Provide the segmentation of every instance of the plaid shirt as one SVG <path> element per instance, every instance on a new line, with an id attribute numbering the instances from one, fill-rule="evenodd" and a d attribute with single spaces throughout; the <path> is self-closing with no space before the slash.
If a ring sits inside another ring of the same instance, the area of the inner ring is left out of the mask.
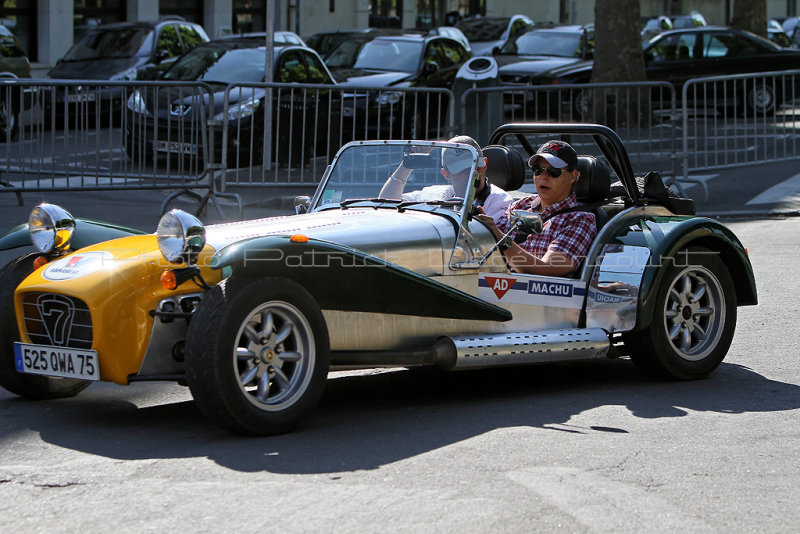
<path id="1" fill-rule="evenodd" d="M 558 251 L 569 257 L 576 268 L 583 260 L 597 232 L 594 213 L 575 211 L 557 215 L 546 221 L 542 232 L 538 234 L 530 234 L 524 242 L 520 243 L 521 247 L 538 258 L 542 258 L 548 250 Z M 511 210 L 520 210 L 538 212 L 544 218 L 558 211 L 580 205 L 574 194 L 540 212 L 541 201 L 538 195 L 533 194 L 510 205 L 507 209 L 496 221 L 497 227 L 505 233 L 511 228 L 510 217 Z M 511 237 L 516 238 L 518 232 L 512 232 Z"/>

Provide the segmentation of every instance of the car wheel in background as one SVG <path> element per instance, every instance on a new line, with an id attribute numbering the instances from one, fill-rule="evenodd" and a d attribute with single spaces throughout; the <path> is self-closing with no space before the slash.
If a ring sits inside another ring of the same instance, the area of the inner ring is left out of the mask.
<path id="1" fill-rule="evenodd" d="M 748 88 L 746 96 L 747 109 L 752 113 L 759 115 L 765 115 L 772 112 L 776 109 L 777 99 L 777 92 L 774 86 L 767 83 L 758 83 Z"/>
<path id="2" fill-rule="evenodd" d="M 186 348 L 187 382 L 201 412 L 213 422 L 232 431 L 256 435 L 266 435 L 284 432 L 292 428 L 315 407 L 323 392 L 329 366 L 329 344 L 327 328 L 320 309 L 313 297 L 301 286 L 287 279 L 266 278 L 247 281 L 226 280 L 207 292 L 188 329 Z"/>
<path id="3" fill-rule="evenodd" d="M 3 142 L 13 140 L 17 135 L 19 130 L 18 121 L 18 111 L 13 104 L 6 99 L 3 99 L 0 103 L 0 142 Z"/>
<path id="4" fill-rule="evenodd" d="M 34 271 L 33 261 L 38 254 L 33 253 L 23 256 L 9 262 L 0 272 L 0 385 L 11 393 L 34 400 L 54 399 L 72 397 L 90 385 L 91 381 L 67 378 L 60 378 L 18 373 L 14 361 L 13 343 L 20 340 L 14 305 L 14 291 L 25 278 Z"/>
<path id="5" fill-rule="evenodd" d="M 629 347 L 633 361 L 646 372 L 659 377 L 685 380 L 702 378 L 710 373 L 721 363 L 729 348 L 735 329 L 737 310 L 734 283 L 725 265 L 716 252 L 698 247 L 693 247 L 680 252 L 671 260 L 671 264 L 662 267 L 665 271 L 660 285 L 655 290 L 654 313 L 651 324 L 643 331 L 630 333 L 625 336 L 625 343 Z"/>

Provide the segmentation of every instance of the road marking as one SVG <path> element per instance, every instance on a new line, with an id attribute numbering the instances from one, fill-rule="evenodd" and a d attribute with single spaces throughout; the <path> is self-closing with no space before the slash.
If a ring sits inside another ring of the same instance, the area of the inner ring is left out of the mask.
<path id="1" fill-rule="evenodd" d="M 694 532 L 714 532 L 711 527 L 699 519 L 691 516 L 691 512 L 677 507 L 653 494 L 641 489 L 573 468 L 559 467 L 539 467 L 510 472 L 506 474 L 512 480 L 527 487 L 586 527 L 588 532 L 644 532 L 653 533 Z"/>
<path id="2" fill-rule="evenodd" d="M 767 189 L 747 202 L 746 205 L 779 203 L 786 202 L 800 202 L 800 173 Z"/>

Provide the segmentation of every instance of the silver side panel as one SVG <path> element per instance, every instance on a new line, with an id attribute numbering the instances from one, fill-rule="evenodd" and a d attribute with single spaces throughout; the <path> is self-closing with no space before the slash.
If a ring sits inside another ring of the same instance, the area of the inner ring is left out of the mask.
<path id="1" fill-rule="evenodd" d="M 509 365 L 528 364 L 595 359 L 605 357 L 610 347 L 608 335 L 601 329 L 566 329 L 546 331 L 451 337 L 458 353 L 454 369 Z"/>

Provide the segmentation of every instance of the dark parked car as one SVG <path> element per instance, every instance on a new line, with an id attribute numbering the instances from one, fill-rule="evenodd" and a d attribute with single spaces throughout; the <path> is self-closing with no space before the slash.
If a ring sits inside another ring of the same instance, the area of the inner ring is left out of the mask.
<path id="1" fill-rule="evenodd" d="M 498 47 L 519 33 L 534 27 L 534 21 L 524 15 L 515 15 L 508 17 L 483 17 L 479 16 L 466 18 L 458 22 L 456 26 L 466 37 L 469 41 L 473 54 L 477 56 L 491 54 L 494 47 Z"/>
<path id="2" fill-rule="evenodd" d="M 679 91 L 686 81 L 693 78 L 796 69 L 800 62 L 800 51 L 782 48 L 768 40 L 745 31 L 724 27 L 705 26 L 688 29 L 668 31 L 651 40 L 644 51 L 647 81 L 668 81 Z M 784 100 L 796 96 L 784 91 L 781 83 L 748 84 L 748 91 L 728 92 L 719 91 L 717 96 L 720 100 L 724 94 L 731 100 L 735 97 L 742 99 L 754 113 L 770 113 Z M 587 83 L 591 80 L 592 62 L 554 69 L 531 80 L 535 84 L 564 84 Z M 586 100 L 576 97 L 575 101 L 578 105 Z"/>
<path id="3" fill-rule="evenodd" d="M 345 29 L 332 31 L 318 32 L 306 39 L 306 45 L 318 52 L 323 59 L 327 60 L 328 56 L 344 42 L 351 40 L 365 42 L 370 40 L 379 35 L 399 35 L 403 33 L 402 30 L 390 28 L 370 28 L 366 29 Z"/>
<path id="4" fill-rule="evenodd" d="M 494 56 L 499 66 L 500 81 L 505 85 L 528 84 L 531 77 L 556 69 L 581 63 L 592 58 L 594 53 L 594 25 L 567 25 L 548 28 L 535 28 L 519 34 L 505 43 L 499 50 L 495 51 Z"/>
<path id="5" fill-rule="evenodd" d="M 167 17 L 155 22 L 130 22 L 101 25 L 89 30 L 57 63 L 47 74 L 47 78 L 75 80 L 150 80 L 158 78 L 178 57 L 209 39 L 202 27 L 175 17 Z M 79 124 L 91 124 L 87 121 L 99 117 L 117 122 L 121 116 L 123 101 L 128 95 L 119 87 L 110 88 L 96 84 L 85 86 L 57 88 L 54 93 L 43 95 L 44 115 L 46 123 L 54 122 L 57 127 Z"/>
<path id="6" fill-rule="evenodd" d="M 343 86 L 376 88 L 374 91 L 353 91 L 343 100 L 342 108 L 345 123 L 354 129 L 345 135 L 349 138 L 405 137 L 424 138 L 438 133 L 436 125 L 442 121 L 449 105 L 446 96 L 398 91 L 395 89 L 416 88 L 433 88 L 450 89 L 459 69 L 471 56 L 461 43 L 446 37 L 407 34 L 398 36 L 378 36 L 362 45 L 352 68 L 333 68 L 332 72 L 338 83 Z"/>
<path id="7" fill-rule="evenodd" d="M 156 79 L 158 72 L 162 72 L 180 56 L 209 39 L 201 26 L 177 18 L 168 17 L 155 22 L 135 22 L 115 23 L 98 26 L 86 33 L 57 63 L 48 73 L 46 77 L 60 79 L 115 80 Z"/>
<path id="8" fill-rule="evenodd" d="M 0 78 L 30 78 L 31 67 L 28 59 L 20 44 L 11 31 L 4 26 L 0 25 Z M 18 116 L 23 101 L 21 87 L 0 87 L 0 141 L 5 141 L 14 137 L 18 131 Z"/>
<path id="9" fill-rule="evenodd" d="M 210 117 L 227 125 L 227 164 L 237 166 L 263 163 L 266 90 L 262 87 L 233 88 L 228 95 L 228 107 L 225 109 L 226 87 L 234 83 L 259 83 L 264 81 L 266 49 L 261 39 L 224 38 L 201 45 L 181 57 L 161 78 L 166 82 L 202 82 L 212 89 L 211 95 L 188 84 L 171 87 L 153 87 L 133 92 L 127 100 L 126 149 L 129 156 L 135 160 L 171 155 L 197 157 L 203 149 L 203 132 L 205 121 Z M 339 146 L 338 136 L 328 134 L 328 121 L 338 129 L 339 95 L 310 89 L 295 91 L 276 88 L 273 93 L 273 130 L 275 134 L 273 148 L 278 150 L 278 163 L 297 163 L 312 156 L 335 152 Z M 274 47 L 274 83 L 335 84 L 334 80 L 317 53 L 306 47 L 282 45 Z M 221 161 L 223 147 L 217 142 L 213 161 Z"/>

